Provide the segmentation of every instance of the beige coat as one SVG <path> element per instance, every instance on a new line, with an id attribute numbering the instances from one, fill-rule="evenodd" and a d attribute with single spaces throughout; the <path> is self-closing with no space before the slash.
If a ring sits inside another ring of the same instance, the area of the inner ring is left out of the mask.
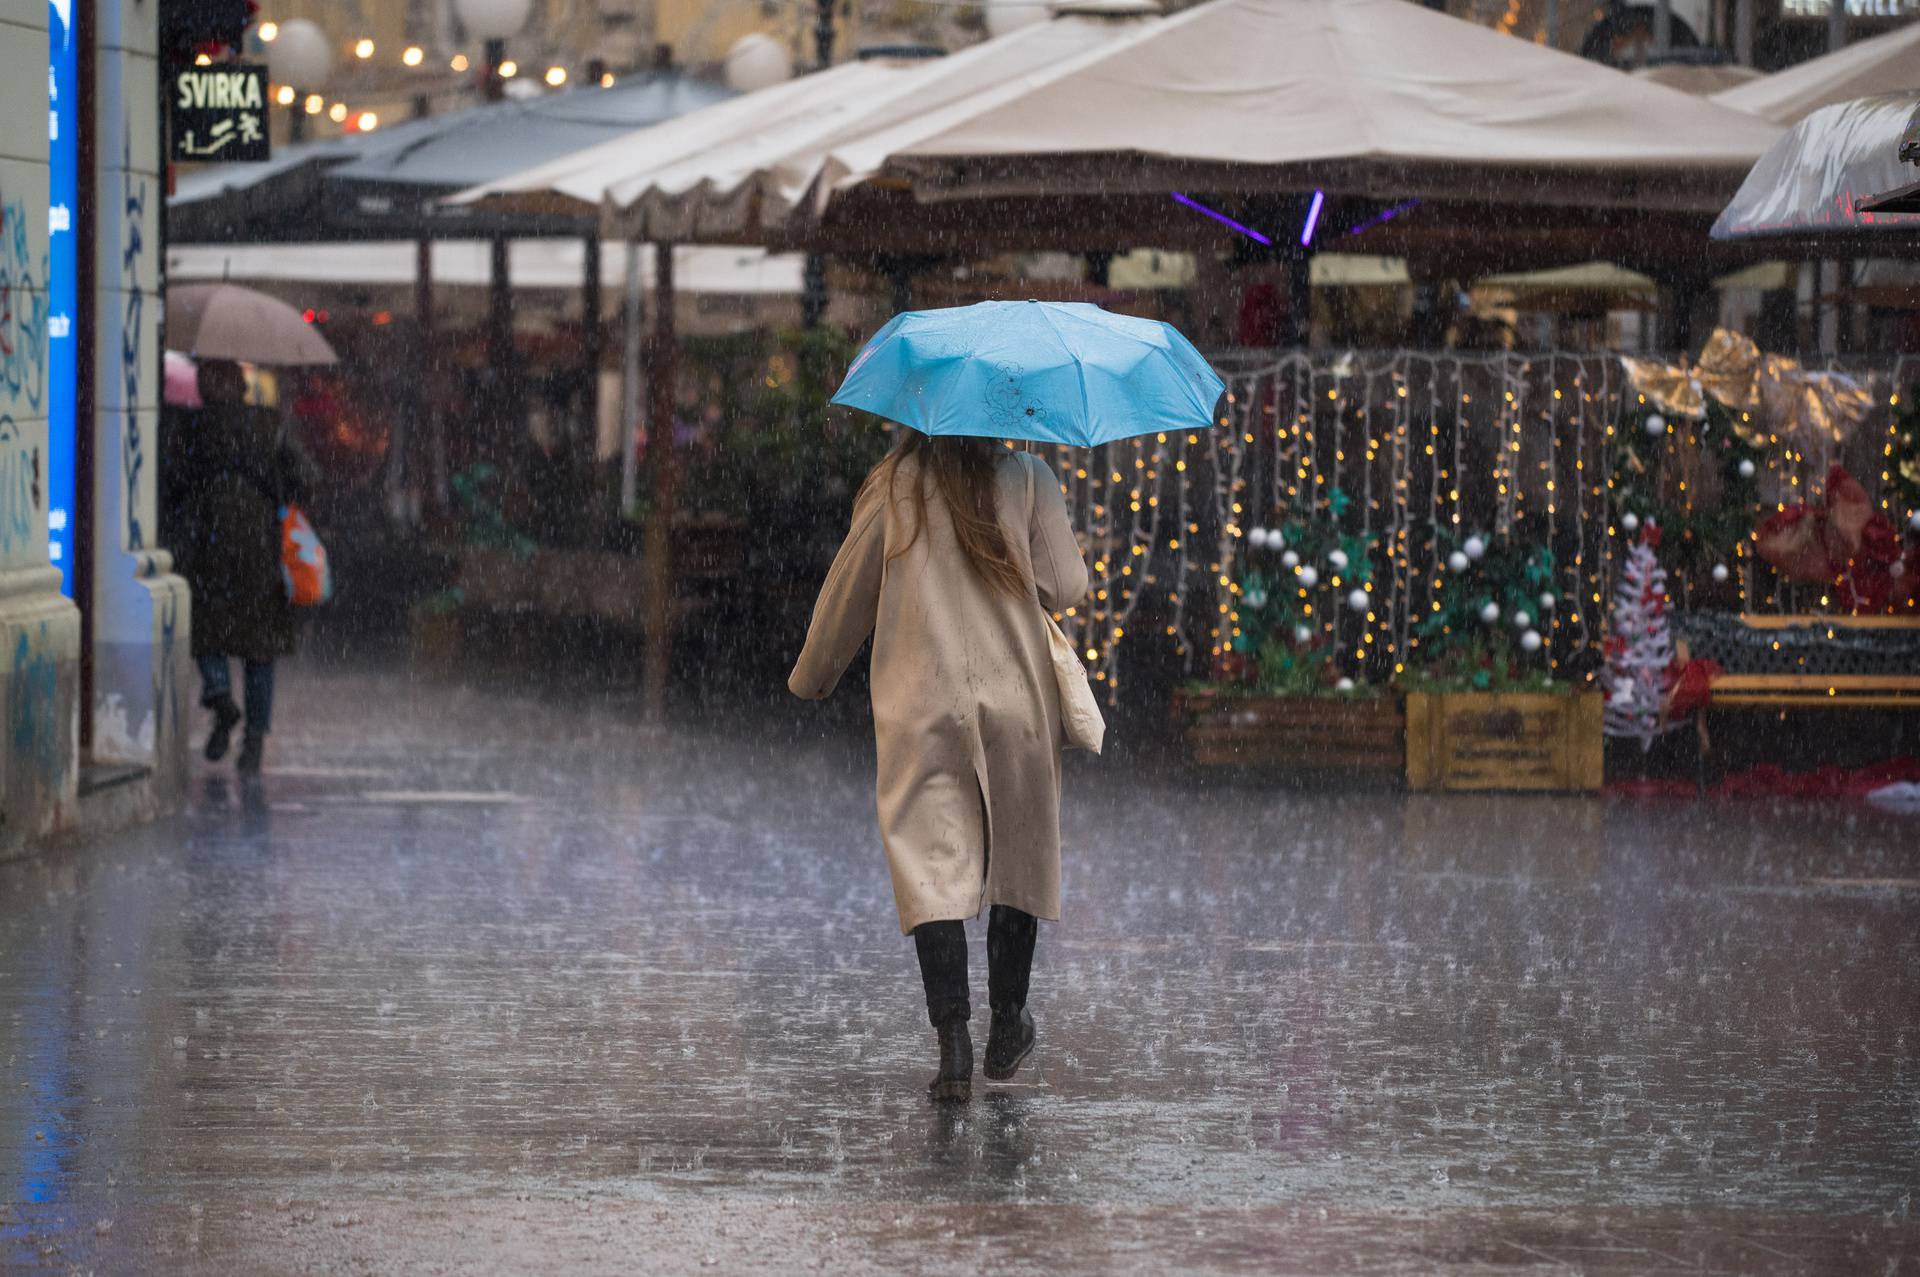
<path id="1" fill-rule="evenodd" d="M 966 564 L 939 493 L 928 492 L 926 527 L 908 551 L 889 560 L 912 537 L 915 515 L 910 501 L 918 466 L 909 458 L 897 472 L 892 501 L 879 489 L 856 504 L 851 528 L 818 598 L 803 651 L 788 682 L 803 699 L 825 698 L 871 633 L 872 696 L 878 752 L 877 794 L 879 819 L 903 933 L 926 921 L 975 917 L 985 904 L 1005 904 L 1049 920 L 1060 917 L 1059 793 L 1061 744 L 1060 709 L 1041 604 L 1054 611 L 1081 603 L 1089 583 L 1057 481 L 1045 463 L 1030 454 L 1010 452 L 999 462 L 997 511 L 1013 554 L 1039 595 L 1015 598 L 991 587 Z"/>

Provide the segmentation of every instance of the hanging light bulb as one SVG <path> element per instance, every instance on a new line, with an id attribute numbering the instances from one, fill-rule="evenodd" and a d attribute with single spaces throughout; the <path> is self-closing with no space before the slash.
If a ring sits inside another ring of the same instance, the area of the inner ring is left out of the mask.
<path id="1" fill-rule="evenodd" d="M 450 69 L 457 73 L 462 73 L 468 70 L 471 63 L 465 54 L 455 54 L 450 61 Z"/>
<path id="2" fill-rule="evenodd" d="M 544 79 L 548 85 L 556 88 L 562 86 L 568 78 L 568 74 L 565 68 L 558 66 L 552 66 L 546 71 Z"/>
<path id="3" fill-rule="evenodd" d="M 275 97 L 277 104 L 288 107 L 294 103 L 297 93 L 291 85 L 280 85 L 276 92 Z"/>
<path id="4" fill-rule="evenodd" d="M 347 119 L 348 109 L 344 103 L 336 102 L 328 110 L 328 116 L 334 123 L 342 123 Z"/>
<path id="5" fill-rule="evenodd" d="M 415 67 L 420 65 L 424 58 L 424 50 L 418 46 L 409 46 L 403 52 L 401 61 L 408 67 Z"/>
<path id="6" fill-rule="evenodd" d="M 498 68 L 498 75 L 503 79 L 511 79 L 517 75 L 519 69 L 517 63 L 513 60 L 509 59 L 501 62 Z"/>
<path id="7" fill-rule="evenodd" d="M 354 52 L 357 57 L 363 60 L 370 59 L 375 51 L 375 43 L 369 38 L 362 38 L 354 45 Z"/>
<path id="8" fill-rule="evenodd" d="M 257 32 L 259 40 L 263 43 L 271 43 L 279 36 L 279 26 L 277 22 L 268 21 L 261 24 Z"/>

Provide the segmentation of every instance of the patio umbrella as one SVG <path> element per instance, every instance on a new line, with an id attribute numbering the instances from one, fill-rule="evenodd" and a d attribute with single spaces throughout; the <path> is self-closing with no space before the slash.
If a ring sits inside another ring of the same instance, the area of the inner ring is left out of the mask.
<path id="1" fill-rule="evenodd" d="M 1841 49 L 1712 95 L 1715 103 L 1784 125 L 1793 125 L 1822 107 L 1874 95 L 1900 92 L 1920 86 L 1920 23 L 1910 23 L 1886 34 L 1846 45 Z"/>
<path id="2" fill-rule="evenodd" d="M 222 359 L 272 365 L 320 365 L 337 363 L 337 356 L 327 341 L 292 306 L 261 292 L 228 283 L 185 285 L 168 289 L 166 334 L 170 346 L 200 359 Z"/>
<path id="3" fill-rule="evenodd" d="M 1900 146 L 1920 107 L 1920 92 L 1877 96 L 1823 107 L 1799 122 L 1760 158 L 1711 228 L 1715 240 L 1802 239 L 1833 247 L 1847 241 L 1876 251 L 1907 246 L 1920 226 L 1920 215 L 1869 210 L 1865 203 L 1910 182 L 1914 174 L 1899 159 Z"/>
<path id="4" fill-rule="evenodd" d="M 928 434 L 1014 439 L 1089 447 L 1137 435 L 1208 428 L 1226 387 L 1210 365 L 1177 330 L 1161 322 L 1109 313 L 1089 303 L 997 302 L 898 314 L 868 341 L 831 402 L 860 408 Z"/>

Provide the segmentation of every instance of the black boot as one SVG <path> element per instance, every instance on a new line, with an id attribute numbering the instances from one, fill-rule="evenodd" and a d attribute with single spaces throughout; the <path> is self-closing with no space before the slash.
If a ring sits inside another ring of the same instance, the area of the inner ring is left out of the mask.
<path id="1" fill-rule="evenodd" d="M 231 695 L 220 695 L 203 702 L 204 706 L 212 711 L 215 717 L 214 725 L 204 748 L 204 757 L 211 762 L 217 762 L 224 758 L 230 747 L 232 730 L 242 719 L 242 711 Z"/>
<path id="2" fill-rule="evenodd" d="M 1036 1037 L 1035 1025 L 1030 1013 L 1022 1006 L 994 1006 L 992 1014 L 991 1027 L 985 1051 L 984 1072 L 989 1081 L 1006 1081 L 1014 1076 L 1019 1066 L 1033 1049 Z"/>
<path id="3" fill-rule="evenodd" d="M 237 772 L 244 776 L 258 776 L 262 769 L 264 749 L 264 737 L 250 731 L 244 737 L 241 750 L 236 761 Z"/>
<path id="4" fill-rule="evenodd" d="M 973 1069 L 973 1048 L 967 1018 L 953 1017 L 936 1026 L 940 1048 L 939 1074 L 929 1083 L 929 1094 L 935 1102 L 965 1102 L 971 1099 L 971 1080 Z"/>

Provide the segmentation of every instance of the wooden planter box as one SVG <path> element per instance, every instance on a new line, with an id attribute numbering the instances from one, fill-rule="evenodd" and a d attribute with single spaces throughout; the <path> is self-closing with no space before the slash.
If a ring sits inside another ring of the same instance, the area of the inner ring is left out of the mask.
<path id="1" fill-rule="evenodd" d="M 1406 699 L 1407 783 L 1412 790 L 1599 791 L 1603 782 L 1602 696 L 1598 693 L 1409 693 Z"/>
<path id="2" fill-rule="evenodd" d="M 1357 779 L 1397 783 L 1404 767 L 1405 722 L 1393 696 L 1343 698 L 1222 695 L 1212 691 L 1182 693 L 1177 704 L 1186 721 L 1185 736 L 1189 759 L 1198 766 L 1242 768 L 1342 776 Z"/>

